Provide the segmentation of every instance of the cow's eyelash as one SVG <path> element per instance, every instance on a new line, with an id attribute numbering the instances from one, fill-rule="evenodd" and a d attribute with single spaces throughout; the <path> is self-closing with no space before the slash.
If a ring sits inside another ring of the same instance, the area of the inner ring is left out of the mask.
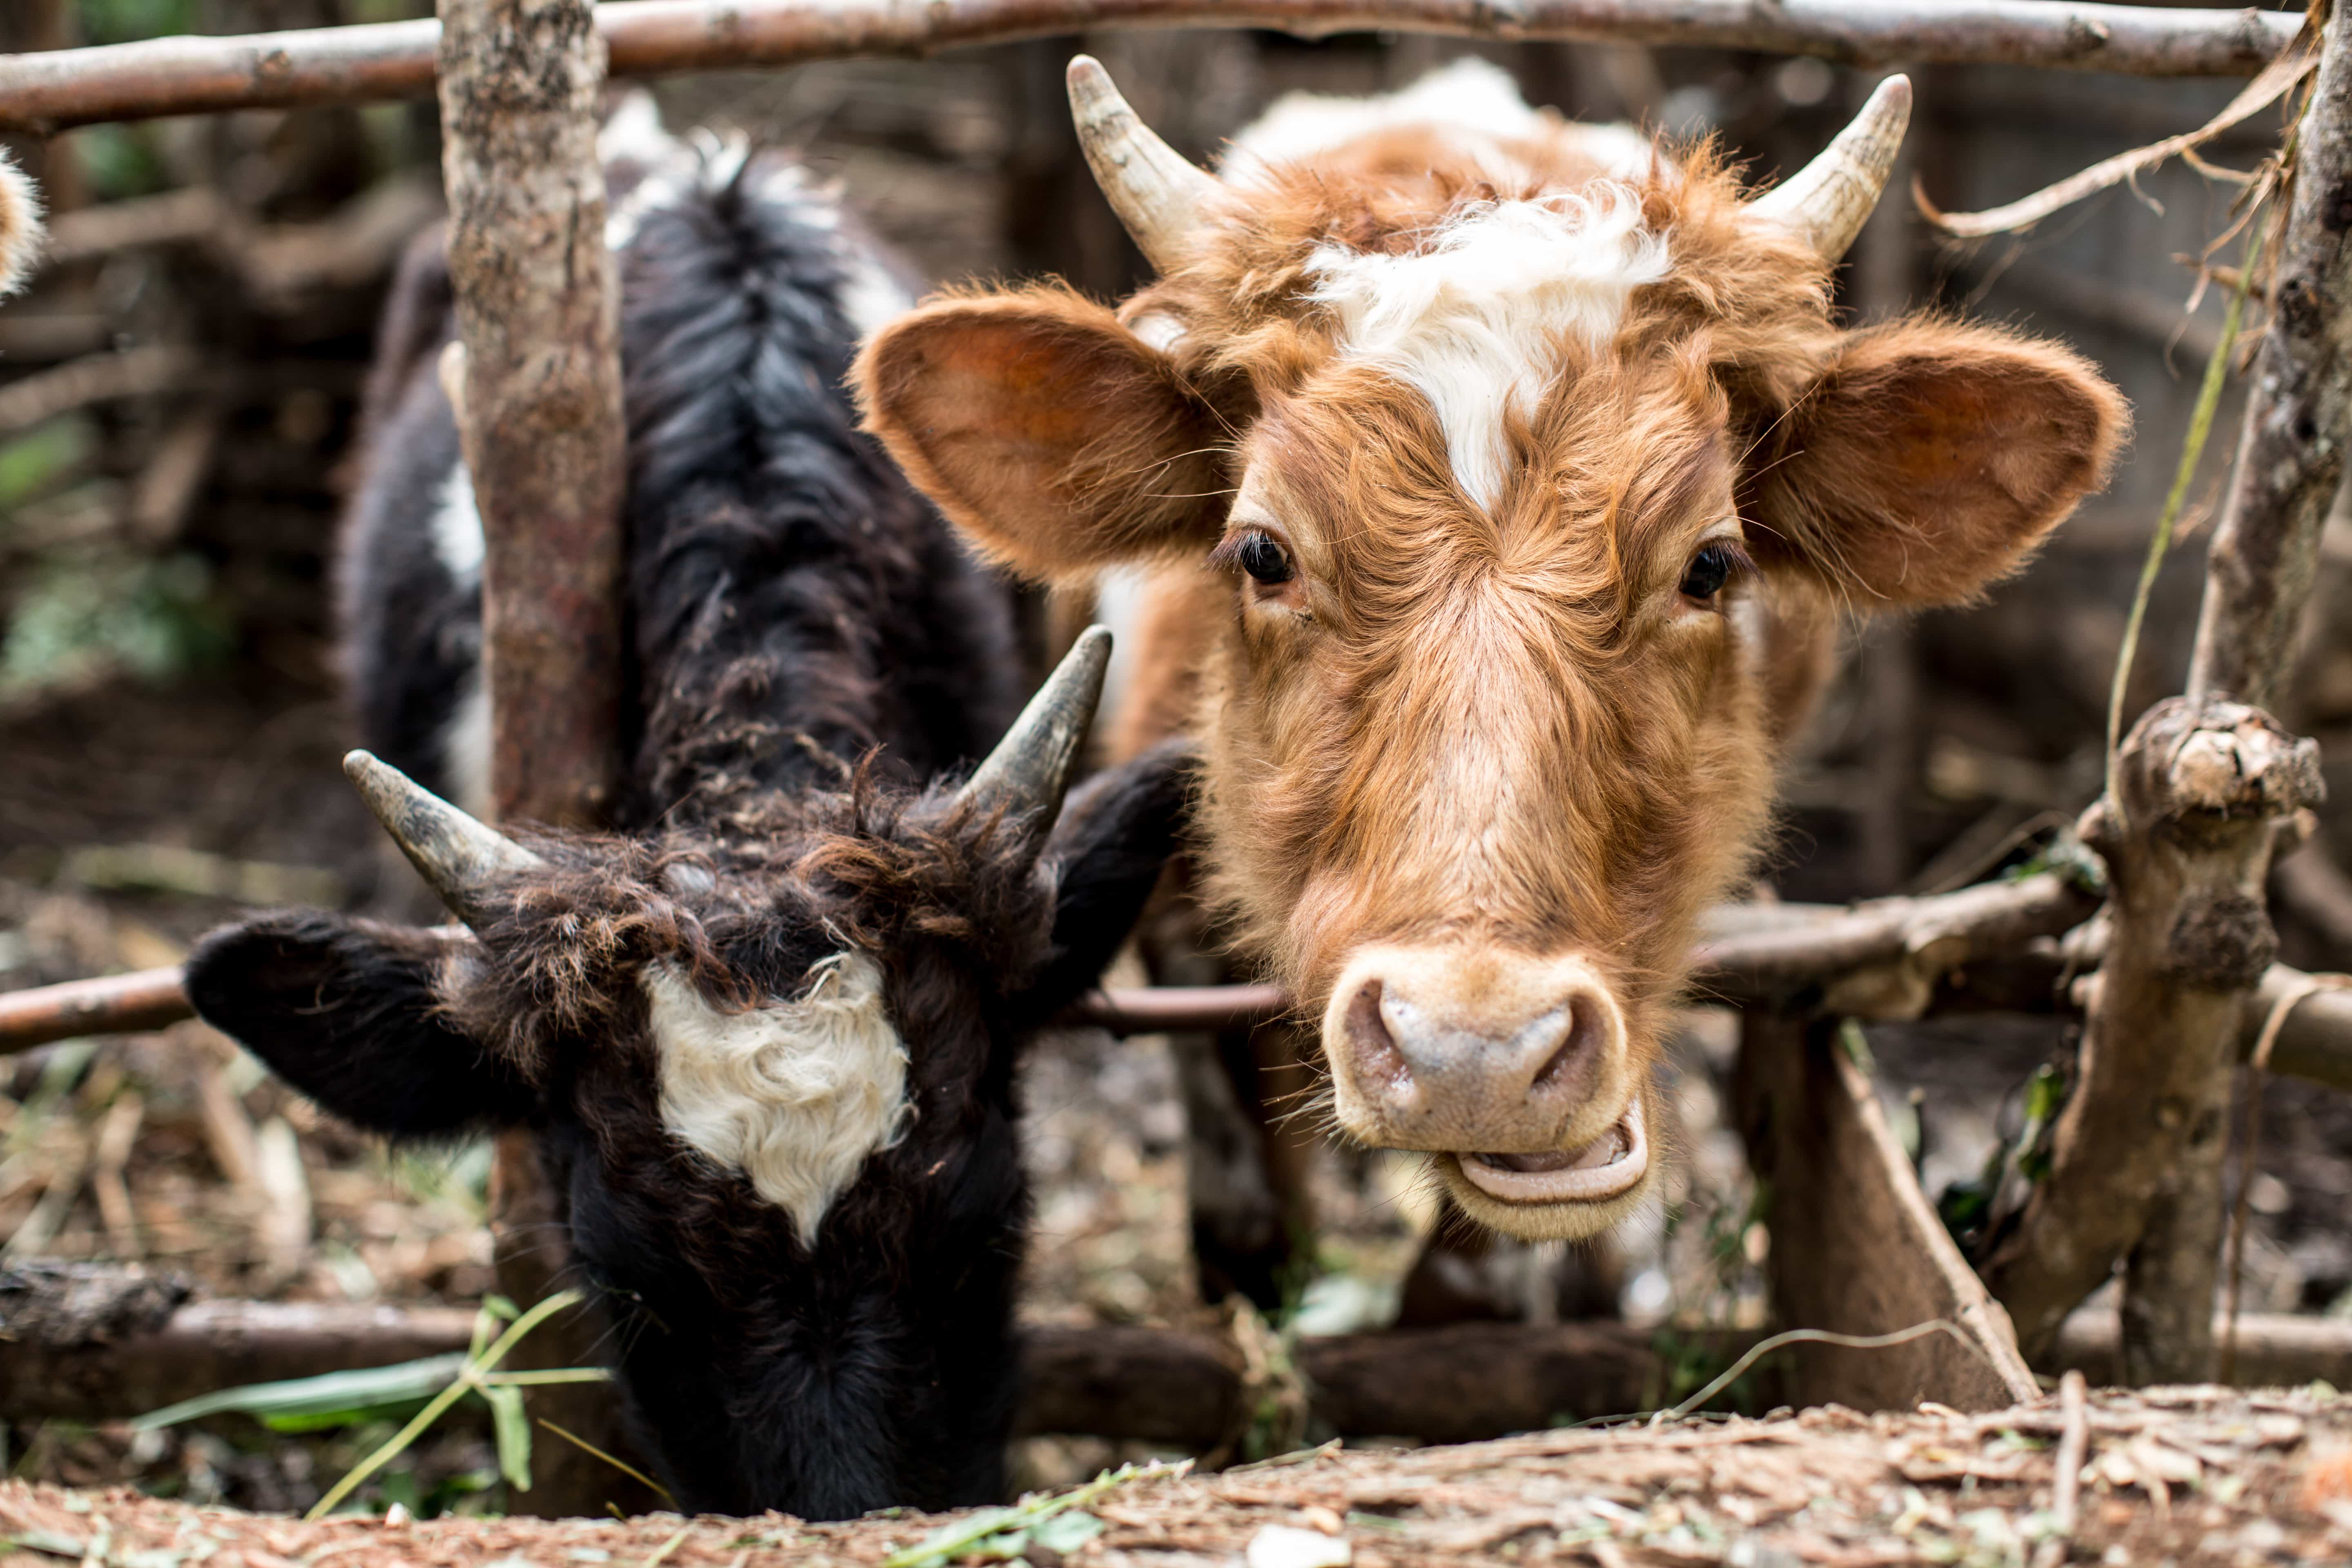
<path id="1" fill-rule="evenodd" d="M 1266 531 L 1260 528 L 1243 527 L 1227 531 L 1209 554 L 1208 563 L 1213 568 L 1223 570 L 1239 570 L 1240 554 L 1252 536 L 1265 534 Z"/>

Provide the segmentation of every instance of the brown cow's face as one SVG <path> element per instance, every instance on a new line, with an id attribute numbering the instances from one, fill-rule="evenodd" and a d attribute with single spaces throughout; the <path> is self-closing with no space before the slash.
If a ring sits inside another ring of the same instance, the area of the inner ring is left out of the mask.
<path id="1" fill-rule="evenodd" d="M 2125 424 L 2120 399 L 2076 356 L 1991 330 L 1921 320 L 1842 334 L 1829 317 L 1826 258 L 1704 158 L 1612 173 L 1556 121 L 1517 142 L 1386 134 L 1217 191 L 1155 285 L 1114 314 L 1055 289 L 934 301 L 877 337 L 857 371 L 871 425 L 915 479 L 991 555 L 1047 579 L 1141 560 L 1193 578 L 1201 657 L 1206 863 L 1244 946 L 1318 1016 L 1339 1125 L 1362 1143 L 1426 1151 L 1472 1215 L 1522 1237 L 1589 1236 L 1628 1214 L 1656 1175 L 1647 1084 L 1701 910 L 1739 877 L 1762 835 L 1790 677 L 1770 632 L 1835 597 L 1864 609 L 1963 600 L 2008 570 L 2105 473 Z"/>
<path id="2" fill-rule="evenodd" d="M 1321 1023 L 1339 1124 L 1363 1144 L 1436 1152 L 1472 1210 L 1528 1224 L 1528 1205 L 1597 1221 L 1634 1201 L 1652 1171 L 1642 1097 L 1696 914 L 1739 868 L 1761 825 L 1769 764 L 1753 668 L 1756 588 L 1735 503 L 1724 401 L 1706 378 L 1672 359 L 1638 371 L 1601 356 L 1569 364 L 1533 422 L 1538 462 L 1515 470 L 1493 506 L 1479 507 L 1443 463 L 1444 438 L 1423 395 L 1383 373 L 1337 363 L 1267 405 L 1243 445 L 1239 487 L 1213 555 L 1233 575 L 1231 611 L 1204 714 L 1216 786 L 1210 822 L 1220 891 Z M 1410 449 L 1423 460 L 1365 469 L 1365 452 Z"/>

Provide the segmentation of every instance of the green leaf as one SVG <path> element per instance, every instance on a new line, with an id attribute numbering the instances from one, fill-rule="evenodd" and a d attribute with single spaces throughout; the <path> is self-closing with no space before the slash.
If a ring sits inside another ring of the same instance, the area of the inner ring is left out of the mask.
<path id="1" fill-rule="evenodd" d="M 253 1415 L 280 1430 L 306 1430 L 376 1412 L 386 1406 L 412 1405 L 430 1399 L 459 1375 L 467 1357 L 455 1352 L 387 1366 L 341 1371 L 310 1377 L 238 1386 L 192 1398 L 142 1415 L 131 1423 L 135 1430 L 152 1430 L 227 1411 Z M 311 1424 L 279 1426 L 279 1422 Z"/>
<path id="2" fill-rule="evenodd" d="M 481 1391 L 493 1410 L 495 1436 L 500 1470 L 509 1484 L 518 1490 L 529 1490 L 531 1485 L 530 1462 L 532 1438 L 520 1389 L 510 1386 L 488 1386 Z"/>
<path id="3" fill-rule="evenodd" d="M 1038 1546 L 1064 1554 L 1073 1552 L 1105 1530 L 1105 1523 L 1094 1515 L 1079 1511 L 1070 1511 L 1052 1517 L 1036 1525 L 1029 1533 L 1032 1542 Z"/>

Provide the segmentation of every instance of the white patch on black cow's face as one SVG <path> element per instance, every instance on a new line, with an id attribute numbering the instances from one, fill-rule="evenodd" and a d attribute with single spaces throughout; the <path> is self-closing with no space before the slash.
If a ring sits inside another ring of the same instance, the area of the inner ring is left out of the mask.
<path id="1" fill-rule="evenodd" d="M 661 1117 L 670 1133 L 713 1162 L 745 1174 L 761 1196 L 790 1215 L 803 1247 L 814 1247 L 822 1218 L 873 1153 L 897 1142 L 911 1114 L 906 1083 L 909 1055 L 886 1011 L 881 968 L 863 952 L 845 952 L 814 964 L 798 998 L 733 1014 L 713 1006 L 672 965 L 651 965 L 642 974 L 659 1065 Z"/>
<path id="2" fill-rule="evenodd" d="M 1597 350 L 1611 342 L 1633 289 L 1666 278 L 1672 265 L 1665 238 L 1646 229 L 1640 195 L 1630 184 L 1598 180 L 1577 193 L 1471 205 L 1408 254 L 1362 253 L 1331 243 L 1316 250 L 1307 265 L 1321 281 L 1309 297 L 1337 317 L 1343 355 L 1387 370 L 1423 393 L 1444 430 L 1455 481 L 1474 504 L 1489 509 L 1500 499 L 1507 471 L 1506 419 L 1512 411 L 1529 415 L 1557 370 L 1556 356 L 1563 339 Z"/>

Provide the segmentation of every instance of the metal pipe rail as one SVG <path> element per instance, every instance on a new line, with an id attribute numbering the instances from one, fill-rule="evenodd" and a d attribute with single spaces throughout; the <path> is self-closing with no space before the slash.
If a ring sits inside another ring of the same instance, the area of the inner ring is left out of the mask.
<path id="1" fill-rule="evenodd" d="M 2152 77 L 2251 77 L 2301 27 L 2298 13 L 2008 0 L 607 0 L 595 14 L 615 79 L 794 64 L 853 57 L 925 55 L 940 49 L 1095 30 L 1215 26 L 1264 28 L 1306 37 L 1393 28 L 1496 40 L 1556 40 L 1721 47 L 1813 56 L 1844 64 L 2006 64 Z M 0 58 L 0 129 L 52 131 L 94 122 L 230 110 L 361 103 L 424 96 L 433 90 L 440 24 L 425 20 L 232 37 L 182 37 Z"/>

